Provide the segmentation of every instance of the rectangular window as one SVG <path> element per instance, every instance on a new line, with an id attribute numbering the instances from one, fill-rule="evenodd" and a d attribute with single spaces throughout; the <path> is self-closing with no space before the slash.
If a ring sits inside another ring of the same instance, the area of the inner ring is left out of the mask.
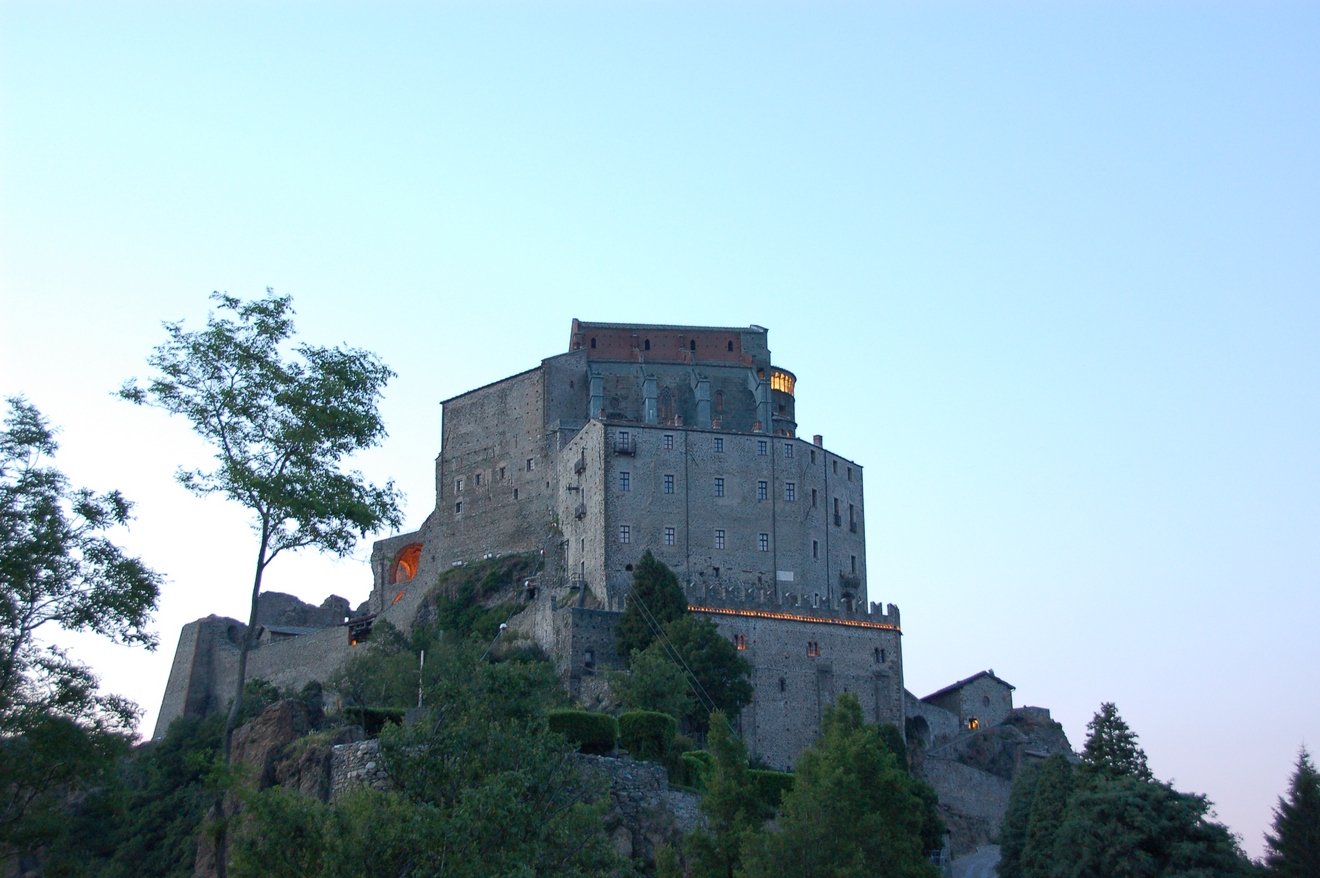
<path id="1" fill-rule="evenodd" d="M 847 467 L 847 480 L 852 482 L 852 476 L 853 472 L 852 467 Z"/>
<path id="2" fill-rule="evenodd" d="M 816 454 L 815 450 L 810 450 L 810 463 L 814 465 L 816 461 Z"/>
<path id="3" fill-rule="evenodd" d="M 715 437 L 713 440 L 713 449 L 715 453 L 722 453 L 724 450 L 724 439 L 721 437 Z"/>
<path id="4" fill-rule="evenodd" d="M 819 540 L 812 540 L 812 556 L 814 560 L 819 558 Z"/>
<path id="5" fill-rule="evenodd" d="M 674 494 L 675 478 L 673 474 L 664 474 L 663 489 L 665 494 Z"/>
<path id="6" fill-rule="evenodd" d="M 666 527 L 664 530 L 664 544 L 667 546 L 674 546 L 676 541 L 676 533 L 674 527 Z"/>
<path id="7" fill-rule="evenodd" d="M 838 464 L 837 460 L 832 462 L 832 467 L 833 473 L 837 475 L 838 471 Z"/>
<path id="8" fill-rule="evenodd" d="M 853 504 L 849 504 L 849 520 L 850 526 L 855 525 L 855 508 Z"/>
<path id="9" fill-rule="evenodd" d="M 716 477 L 714 481 L 714 489 L 716 497 L 723 497 L 725 493 L 725 480 L 721 477 Z"/>
<path id="10" fill-rule="evenodd" d="M 476 486 L 481 486 L 482 484 L 483 474 L 477 473 L 474 477 L 474 481 Z"/>
<path id="11" fill-rule="evenodd" d="M 720 567 L 713 567 L 712 569 L 714 578 L 719 578 L 720 574 Z"/>
<path id="12" fill-rule="evenodd" d="M 620 525 L 620 542 L 626 544 L 631 543 L 631 529 L 629 525 Z"/>
<path id="13" fill-rule="evenodd" d="M 811 492 L 811 503 L 812 507 L 817 507 L 817 490 L 813 488 Z"/>
<path id="14" fill-rule="evenodd" d="M 769 533 L 760 533 L 758 536 L 758 547 L 761 552 L 769 552 Z"/>
<path id="15" fill-rule="evenodd" d="M 792 443 L 785 443 L 784 448 L 784 458 L 793 458 L 794 448 Z"/>
<path id="16" fill-rule="evenodd" d="M 499 467 L 499 479 L 503 481 L 506 477 L 506 467 Z"/>
<path id="17" fill-rule="evenodd" d="M 768 444 L 766 440 L 757 440 L 757 454 L 764 457 L 767 453 L 767 446 Z"/>
<path id="18" fill-rule="evenodd" d="M 737 650 L 747 650 L 746 636 L 742 634 L 736 634 L 734 637 L 735 646 Z"/>
<path id="19" fill-rule="evenodd" d="M 455 480 L 455 492 L 463 492 L 463 479 L 460 478 Z"/>
<path id="20" fill-rule="evenodd" d="M 857 559 L 855 555 L 850 555 L 850 568 L 852 574 L 856 574 L 856 561 Z"/>
<path id="21" fill-rule="evenodd" d="M 455 504 L 455 514 L 461 514 L 463 509 L 463 505 L 461 501 Z"/>
<path id="22" fill-rule="evenodd" d="M 534 470 L 534 458 L 530 458 L 526 460 L 526 471 L 530 472 Z"/>
<path id="23" fill-rule="evenodd" d="M 795 502 L 796 496 L 796 485 L 792 482 L 787 482 L 785 485 L 785 500 L 788 502 Z"/>
<path id="24" fill-rule="evenodd" d="M 722 529 L 716 529 L 714 533 L 715 549 L 725 549 L 725 531 Z"/>
<path id="25" fill-rule="evenodd" d="M 763 500 L 767 499 L 768 493 L 768 482 L 762 480 L 757 482 L 757 500 Z"/>
<path id="26" fill-rule="evenodd" d="M 619 489 L 622 491 L 630 491 L 631 478 L 630 477 L 630 472 L 624 471 L 619 472 Z"/>
<path id="27" fill-rule="evenodd" d="M 664 434 L 662 442 L 664 450 L 672 450 L 674 446 L 674 438 L 673 434 Z"/>
<path id="28" fill-rule="evenodd" d="M 809 641 L 807 645 L 807 655 L 810 657 L 820 657 L 820 647 L 818 642 Z"/>

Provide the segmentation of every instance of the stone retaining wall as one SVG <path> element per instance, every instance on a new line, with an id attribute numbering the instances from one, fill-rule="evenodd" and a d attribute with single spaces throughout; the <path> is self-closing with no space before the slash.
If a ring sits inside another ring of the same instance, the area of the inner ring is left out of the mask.
<path id="1" fill-rule="evenodd" d="M 375 738 L 358 742 L 338 745 L 332 748 L 331 775 L 331 796 L 332 800 L 356 787 L 365 786 L 384 791 L 393 786 L 381 760 L 379 742 Z"/>

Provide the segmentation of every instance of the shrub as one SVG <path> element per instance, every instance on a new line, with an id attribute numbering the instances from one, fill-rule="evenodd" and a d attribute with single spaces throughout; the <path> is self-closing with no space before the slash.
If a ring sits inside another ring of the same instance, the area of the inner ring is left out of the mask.
<path id="1" fill-rule="evenodd" d="M 560 709 L 548 711 L 548 724 L 551 731 L 561 734 L 572 744 L 578 745 L 581 752 L 600 755 L 607 754 L 613 750 L 618 736 L 618 724 L 614 717 L 607 714 L 571 709 Z"/>
<path id="2" fill-rule="evenodd" d="M 677 719 L 667 714 L 655 711 L 637 710 L 623 713 L 618 719 L 619 739 L 622 746 L 635 758 L 643 760 L 658 761 L 662 760 L 677 735 Z"/>
<path id="3" fill-rule="evenodd" d="M 684 767 L 685 778 L 687 785 L 704 791 L 708 780 L 715 769 L 715 759 L 708 751 L 695 750 L 681 754 L 680 760 Z"/>
<path id="4" fill-rule="evenodd" d="M 400 709 L 354 707 L 345 707 L 342 711 L 341 716 L 348 721 L 362 726 L 368 737 L 377 737 L 387 723 L 402 724 L 406 710 Z"/>
<path id="5" fill-rule="evenodd" d="M 758 799 L 770 811 L 779 809 L 783 794 L 794 788 L 795 780 L 795 775 L 789 772 L 783 772 L 770 770 L 750 769 L 748 774 L 756 789 Z"/>

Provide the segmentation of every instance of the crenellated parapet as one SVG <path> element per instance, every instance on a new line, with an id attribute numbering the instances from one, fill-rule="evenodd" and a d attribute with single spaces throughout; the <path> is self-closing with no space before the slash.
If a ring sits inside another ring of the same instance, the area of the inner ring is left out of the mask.
<path id="1" fill-rule="evenodd" d="M 769 587 L 715 586 L 704 583 L 689 583 L 685 590 L 689 609 L 698 612 L 791 620 L 852 626 L 880 628 L 901 631 L 898 607 L 892 603 L 884 607 L 873 601 L 867 609 L 859 603 L 853 606 L 838 601 L 833 605 L 815 595 L 806 596 Z"/>

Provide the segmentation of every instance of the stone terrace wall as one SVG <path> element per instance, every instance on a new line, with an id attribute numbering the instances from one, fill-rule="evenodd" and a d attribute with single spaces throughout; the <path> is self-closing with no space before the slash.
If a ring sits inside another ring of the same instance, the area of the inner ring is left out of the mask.
<path id="1" fill-rule="evenodd" d="M 355 788 L 365 786 L 382 791 L 390 789 L 392 784 L 381 759 L 378 739 L 370 739 L 362 741 L 333 746 L 331 768 L 331 796 L 332 800 Z"/>

